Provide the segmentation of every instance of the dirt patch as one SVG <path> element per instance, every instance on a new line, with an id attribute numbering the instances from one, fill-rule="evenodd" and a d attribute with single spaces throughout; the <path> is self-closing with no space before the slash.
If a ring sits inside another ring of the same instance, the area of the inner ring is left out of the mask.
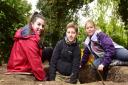
<path id="1" fill-rule="evenodd" d="M 73 85 L 68 83 L 63 82 L 51 81 L 36 81 L 34 77 L 32 76 L 34 75 L 16 75 L 18 74 L 8 75 L 4 74 L 6 71 L 6 64 L 2 65 L 4 66 L 0 66 L 0 85 Z M 109 81 L 105 81 L 105 85 L 128 85 L 128 82 L 119 82 L 121 83 Z M 79 83 L 78 81 L 77 85 L 102 85 L 101 81 L 98 81 L 96 82 L 87 83 L 83 84 L 79 84 Z"/>

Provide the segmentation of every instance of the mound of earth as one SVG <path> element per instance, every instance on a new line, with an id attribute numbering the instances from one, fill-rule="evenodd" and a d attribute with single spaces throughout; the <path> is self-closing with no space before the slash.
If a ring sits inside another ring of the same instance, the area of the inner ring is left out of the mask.
<path id="1" fill-rule="evenodd" d="M 63 82 L 51 81 L 37 81 L 34 77 L 34 76 L 30 74 L 24 75 L 23 74 L 21 75 L 16 74 L 10 75 L 5 74 L 6 70 L 6 64 L 5 64 L 1 66 L 0 67 L 0 85 L 73 85 L 68 83 Z M 111 76 L 109 76 L 109 81 L 105 81 L 105 83 L 104 81 L 105 85 L 126 85 L 128 84 L 127 80 L 128 80 L 128 78 L 124 80 L 126 80 L 127 81 L 122 81 L 122 78 L 124 75 L 128 77 L 128 71 L 128 67 L 120 67 L 122 68 L 116 67 L 111 68 L 115 70 L 111 70 L 110 73 L 110 74 L 115 75 L 116 75 L 115 77 Z M 77 85 L 103 85 L 101 81 L 96 81 L 94 82 L 93 82 L 81 84 L 78 82 Z M 121 77 L 117 77 L 118 74 L 120 74 L 119 76 Z M 118 70 L 120 71 L 117 71 Z"/>

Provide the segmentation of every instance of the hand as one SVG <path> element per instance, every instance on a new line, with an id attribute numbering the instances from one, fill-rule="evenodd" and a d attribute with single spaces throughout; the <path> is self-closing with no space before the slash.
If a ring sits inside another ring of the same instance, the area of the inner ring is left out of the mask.
<path id="1" fill-rule="evenodd" d="M 79 67 L 81 70 L 82 66 L 82 65 L 80 65 Z"/>
<path id="2" fill-rule="evenodd" d="M 98 67 L 99 72 L 100 71 L 103 71 L 104 65 L 102 64 L 101 63 Z"/>
<path id="3" fill-rule="evenodd" d="M 81 69 L 85 67 L 85 64 L 81 63 L 79 67 Z"/>
<path id="4" fill-rule="evenodd" d="M 67 83 L 76 84 L 77 83 L 77 79 L 73 79 L 73 80 L 69 78 L 64 81 Z"/>
<path id="5" fill-rule="evenodd" d="M 71 73 L 71 75 L 64 81 L 67 83 L 76 84 L 77 82 L 77 75 L 73 73 Z"/>

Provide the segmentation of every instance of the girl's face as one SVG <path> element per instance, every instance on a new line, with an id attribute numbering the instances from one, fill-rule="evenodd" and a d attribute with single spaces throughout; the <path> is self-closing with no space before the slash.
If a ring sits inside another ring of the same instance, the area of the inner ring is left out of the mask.
<path id="1" fill-rule="evenodd" d="M 43 30 L 44 30 L 44 26 L 45 22 L 43 19 L 39 18 L 37 18 L 35 22 L 30 24 L 32 24 L 32 27 L 36 33 L 40 35 L 42 29 Z"/>
<path id="2" fill-rule="evenodd" d="M 66 35 L 69 42 L 71 42 L 75 41 L 76 37 L 77 37 L 77 33 L 73 27 L 69 27 L 68 29 L 67 27 Z"/>
<path id="3" fill-rule="evenodd" d="M 87 35 L 91 37 L 94 33 L 95 33 L 96 29 L 93 23 L 87 22 L 89 23 L 86 23 L 85 27 L 85 31 L 87 34 Z"/>

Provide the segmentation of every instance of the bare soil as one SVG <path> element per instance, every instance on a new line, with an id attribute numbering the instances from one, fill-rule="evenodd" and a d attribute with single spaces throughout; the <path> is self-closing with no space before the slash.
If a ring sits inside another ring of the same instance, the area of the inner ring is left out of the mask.
<path id="1" fill-rule="evenodd" d="M 16 74 L 10 75 L 5 74 L 6 72 L 6 64 L 5 64 L 1 66 L 0 67 L 0 85 L 73 85 L 73 84 L 66 83 L 64 82 L 50 81 L 36 81 L 34 77 L 31 75 L 20 75 Z M 126 82 L 118 82 L 108 81 L 103 82 L 106 84 L 104 85 L 128 85 L 128 81 Z M 79 82 L 76 84 L 75 85 L 103 85 L 101 81 L 96 81 L 98 82 L 93 82 L 89 83 L 81 84 Z"/>

